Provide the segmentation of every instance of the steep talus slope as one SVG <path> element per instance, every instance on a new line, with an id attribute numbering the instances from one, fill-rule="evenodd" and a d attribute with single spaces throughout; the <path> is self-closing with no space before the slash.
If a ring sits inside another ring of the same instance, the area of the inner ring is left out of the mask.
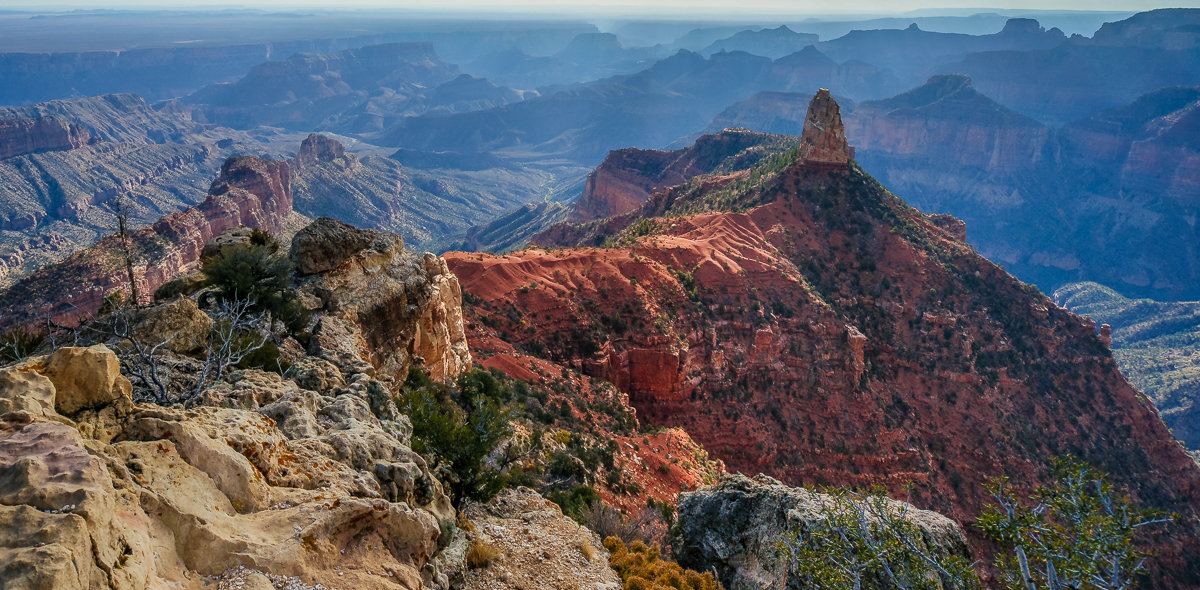
<path id="1" fill-rule="evenodd" d="M 468 310 L 468 331 L 486 324 L 521 346 L 610 381 L 628 393 L 641 418 L 653 424 L 681 426 L 735 471 L 769 473 L 791 484 L 887 484 L 895 490 L 912 481 L 915 503 L 969 522 L 986 500 L 981 484 L 1002 473 L 1029 487 L 1049 481 L 1048 457 L 1074 453 L 1102 468 L 1146 503 L 1191 514 L 1200 499 L 1200 470 L 1170 435 L 1151 404 L 1123 379 L 1094 325 L 1064 311 L 1032 287 L 1022 284 L 890 193 L 855 165 L 811 164 L 802 157 L 812 146 L 837 142 L 820 136 L 791 156 L 780 156 L 744 173 L 700 178 L 655 196 L 618 231 L 603 223 L 592 225 L 613 247 L 523 251 L 505 256 L 452 253 L 446 258 L 467 292 L 483 301 Z M 1187 562 L 1189 536 L 1163 548 L 1163 564 L 1180 583 L 1197 580 L 1197 564 Z M 835 129 L 835 121 L 814 121 L 816 129 Z"/>
<path id="2" fill-rule="evenodd" d="M 1162 302 L 1146 299 L 1131 299 L 1097 283 L 1075 283 L 1058 288 L 1053 295 L 1055 301 L 1073 312 L 1110 325 L 1113 354 L 1123 374 L 1152 400 L 1172 433 L 1192 451 L 1200 450 L 1200 408 L 1195 404 L 1200 397 L 1200 302 Z"/>
<path id="3" fill-rule="evenodd" d="M 287 163 L 246 156 L 227 159 L 202 203 L 171 215 L 131 234 L 136 279 L 141 296 L 147 297 L 159 286 L 198 267 L 202 247 L 215 236 L 232 227 L 247 226 L 280 234 L 293 214 L 290 175 Z M 61 262 L 47 266 L 23 278 L 0 295 L 6 313 L 3 319 L 6 324 L 40 322 L 47 317 L 57 322 L 74 323 L 99 309 L 105 296 L 119 289 L 129 295 L 128 279 L 118 235 L 110 235 L 89 248 L 75 252 Z"/>
<path id="4" fill-rule="evenodd" d="M 573 209 L 554 201 L 545 201 L 537 203 L 531 203 L 512 210 L 486 223 L 471 227 L 459 247 L 451 248 L 460 250 L 502 252 L 526 245 L 532 237 L 565 220 Z"/>
<path id="5" fill-rule="evenodd" d="M 563 206 L 548 200 L 584 174 L 582 168 L 558 163 L 528 167 L 496 158 L 477 169 L 454 169 L 454 163 L 425 158 L 402 163 L 393 158 L 347 152 L 340 142 L 327 136 L 312 134 L 302 142 L 291 165 L 295 210 L 309 217 L 329 216 L 356 226 L 381 229 L 402 234 L 415 247 L 436 250 L 451 242 L 458 243 L 476 224 L 489 223 L 514 208 L 521 209 L 529 200 L 541 205 Z M 550 224 L 544 223 L 522 234 L 522 238 Z"/>

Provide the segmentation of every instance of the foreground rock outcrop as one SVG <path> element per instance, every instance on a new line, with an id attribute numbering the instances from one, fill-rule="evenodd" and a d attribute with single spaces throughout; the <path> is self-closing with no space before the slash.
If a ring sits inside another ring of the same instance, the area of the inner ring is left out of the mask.
<path id="1" fill-rule="evenodd" d="M 448 269 L 444 260 L 431 254 L 420 255 L 407 251 L 399 234 L 357 229 L 329 218 L 321 218 L 297 232 L 291 247 L 291 256 L 300 275 L 301 291 L 322 314 L 314 329 L 308 352 L 339 364 L 346 371 L 366 358 L 382 378 L 403 383 L 409 365 L 418 356 L 436 381 L 455 376 L 471 367 L 471 356 L 465 339 L 461 310 L 462 297 L 458 280 Z"/>
<path id="2" fill-rule="evenodd" d="M 674 538 L 675 556 L 683 566 L 698 570 L 714 571 L 727 590 L 766 590 L 800 588 L 797 581 L 788 579 L 787 565 L 780 555 L 779 543 L 791 533 L 804 534 L 829 517 L 824 513 L 830 500 L 823 494 L 800 488 L 789 487 L 769 477 L 761 475 L 751 478 L 739 474 L 726 476 L 716 485 L 681 494 Z M 955 556 L 970 560 L 970 553 L 962 527 L 953 520 L 934 512 L 907 507 L 904 517 L 922 530 L 924 544 L 932 554 L 942 557 Z M 906 508 L 901 502 L 895 502 L 896 511 Z"/>
<path id="3" fill-rule="evenodd" d="M 0 585 L 6 588 L 97 588 L 202 587 L 205 579 L 242 566 L 333 587 L 378 588 L 446 587 L 447 581 L 430 562 L 442 536 L 451 531 L 456 513 L 422 458 L 408 449 L 406 419 L 381 421 L 368 397 L 380 384 L 364 374 L 345 375 L 316 359 L 307 360 L 300 374 L 322 374 L 323 380 L 304 379 L 305 386 L 256 370 L 241 372 L 205 395 L 205 404 L 188 411 L 131 403 L 129 382 L 119 373 L 117 357 L 101 344 L 88 349 L 66 348 L 0 372 L 0 475 Z"/>

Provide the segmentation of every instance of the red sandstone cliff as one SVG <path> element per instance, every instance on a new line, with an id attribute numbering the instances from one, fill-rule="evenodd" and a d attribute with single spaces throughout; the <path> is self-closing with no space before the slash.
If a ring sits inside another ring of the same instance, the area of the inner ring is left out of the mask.
<path id="1" fill-rule="evenodd" d="M 619 386 L 644 420 L 659 426 L 680 426 L 735 471 L 768 473 L 793 484 L 886 484 L 895 491 L 912 481 L 914 503 L 969 522 L 987 500 L 982 485 L 1002 473 L 1028 487 L 1048 483 L 1050 456 L 1075 454 L 1099 466 L 1146 503 L 1188 515 L 1200 509 L 1200 470 L 1171 436 L 1150 403 L 1126 382 L 1090 322 L 1072 315 L 984 259 L 959 240 L 957 224 L 933 220 L 913 210 L 856 167 L 841 170 L 801 160 L 776 173 L 760 170 L 704 180 L 657 194 L 618 232 L 607 235 L 620 247 L 524 251 L 504 256 L 452 253 L 446 258 L 467 292 L 482 301 L 466 314 L 471 339 L 486 331 Z M 1198 547 L 1182 532 L 1158 550 L 1168 586 L 1189 586 L 1200 574 L 1184 557 Z M 590 244 L 614 228 L 600 226 L 587 238 Z"/>
<path id="2" fill-rule="evenodd" d="M 0 159 L 4 159 L 37 152 L 73 149 L 96 142 L 86 129 L 64 120 L 53 117 L 19 118 L 0 120 Z"/>
<path id="3" fill-rule="evenodd" d="M 792 145 L 795 141 L 785 136 L 748 131 L 744 129 L 727 129 L 720 132 L 700 137 L 693 146 L 673 151 L 649 150 L 629 148 L 610 152 L 602 164 L 589 174 L 583 194 L 573 207 L 567 221 L 578 223 L 628 213 L 638 208 L 656 190 L 678 185 L 693 177 L 712 172 L 723 166 L 743 168 L 752 164 L 763 155 Z"/>
<path id="4" fill-rule="evenodd" d="M 227 159 L 203 203 L 170 215 L 132 234 L 140 293 L 146 297 L 162 284 L 197 269 L 203 245 L 216 235 L 231 227 L 246 226 L 278 233 L 285 218 L 293 212 L 289 168 L 286 163 L 252 157 L 236 157 Z M 116 236 L 108 236 L 90 248 L 77 252 L 61 262 L 46 267 L 24 278 L 0 296 L 0 307 L 6 310 L 4 324 L 38 321 L 47 316 L 56 322 L 70 324 L 99 310 L 105 296 L 117 290 L 128 292 L 128 282 Z"/>

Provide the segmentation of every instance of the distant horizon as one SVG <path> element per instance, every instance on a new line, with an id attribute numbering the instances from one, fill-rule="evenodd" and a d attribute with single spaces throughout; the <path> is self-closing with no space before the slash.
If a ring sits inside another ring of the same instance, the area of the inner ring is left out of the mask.
<path id="1" fill-rule="evenodd" d="M 642 18 L 648 17 L 675 20 L 710 20 L 716 18 L 806 17 L 824 19 L 878 17 L 963 16 L 982 13 L 1015 11 L 1049 13 L 1075 12 L 1084 13 L 1122 12 L 1132 13 L 1165 8 L 1200 8 L 1200 0 L 1169 4 L 1148 0 L 1090 0 L 1085 7 L 1079 7 L 1080 2 L 1067 1 L 1065 6 L 1047 7 L 1044 3 L 1021 0 L 998 6 L 978 6 L 974 0 L 949 1 L 941 5 L 932 5 L 921 0 L 849 0 L 833 11 L 827 2 L 797 2 L 789 0 L 754 0 L 732 6 L 726 0 L 661 0 L 651 3 L 634 3 L 627 0 L 594 0 L 582 6 L 549 0 L 520 0 L 516 2 L 498 2 L 491 0 L 444 0 L 433 10 L 426 2 L 383 0 L 354 0 L 332 3 L 327 0 L 261 0 L 234 4 L 226 0 L 190 0 L 185 4 L 165 4 L 160 0 L 125 0 L 98 5 L 92 2 L 27 3 L 23 0 L 12 2 L 0 0 L 0 11 L 39 13 L 99 12 L 108 11 L 154 11 L 175 12 L 249 10 L 275 12 L 313 11 L 341 13 L 354 12 L 386 12 L 455 17 L 470 13 L 477 16 L 579 18 L 596 16 Z"/>

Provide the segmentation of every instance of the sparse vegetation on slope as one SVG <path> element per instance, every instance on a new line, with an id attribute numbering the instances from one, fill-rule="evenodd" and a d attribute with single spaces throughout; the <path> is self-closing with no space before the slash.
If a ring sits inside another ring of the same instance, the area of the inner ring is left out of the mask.
<path id="1" fill-rule="evenodd" d="M 1123 373 L 1153 401 L 1163 419 L 1176 437 L 1194 452 L 1200 449 L 1200 360 L 1200 302 L 1161 302 L 1148 299 L 1126 298 L 1113 290 L 1095 283 L 1073 283 L 1060 288 L 1053 293 L 1055 301 L 1080 315 L 1090 316 L 1098 323 L 1108 323 L 1112 330 L 1112 353 Z"/>

